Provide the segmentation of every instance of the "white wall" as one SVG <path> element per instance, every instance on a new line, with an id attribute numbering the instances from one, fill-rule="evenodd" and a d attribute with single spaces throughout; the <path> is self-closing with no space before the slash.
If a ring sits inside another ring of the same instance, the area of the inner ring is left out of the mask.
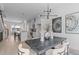
<path id="1" fill-rule="evenodd" d="M 79 11 L 79 4 L 50 4 L 50 7 L 54 10 L 52 11 L 57 13 L 55 14 L 59 14 L 57 15 L 62 17 L 62 33 L 53 33 L 54 36 L 62 37 L 66 37 L 69 41 L 70 43 L 70 47 L 76 50 L 79 50 L 79 45 L 78 47 L 79 43 L 79 34 L 66 34 L 65 31 L 65 15 L 70 13 L 77 12 Z M 42 25 L 43 24 L 45 23 L 46 19 L 44 18 L 41 19 L 42 21 Z M 52 18 L 54 17 L 50 17 L 51 20 L 49 21 L 52 28 L 51 22 L 52 24 Z M 44 22 L 43 19 L 45 20 Z M 44 28 L 43 26 L 42 28 Z M 51 14 L 52 14 L 52 13 L 51 12 Z"/>
<path id="2" fill-rule="evenodd" d="M 67 37 L 70 42 L 70 47 L 74 49 L 79 50 L 79 45 L 78 47 L 79 43 L 79 34 L 66 34 L 65 31 L 65 15 L 70 13 L 77 12 L 79 11 L 79 4 L 59 4 L 54 7 L 55 11 L 56 12 L 60 15 L 58 16 L 62 16 L 62 33 L 61 34 L 59 33 L 54 33 L 54 36 L 65 37 Z M 51 4 L 51 6 L 52 6 L 52 5 Z"/>

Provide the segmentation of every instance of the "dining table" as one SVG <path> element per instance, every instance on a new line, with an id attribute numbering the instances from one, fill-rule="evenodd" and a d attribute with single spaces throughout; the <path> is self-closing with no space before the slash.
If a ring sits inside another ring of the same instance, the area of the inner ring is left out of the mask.
<path id="1" fill-rule="evenodd" d="M 63 37 L 53 37 L 53 39 L 49 38 L 51 39 L 44 39 L 44 41 L 39 40 L 42 38 L 38 38 L 31 40 L 26 40 L 25 43 L 29 45 L 33 51 L 35 51 L 37 55 L 45 55 L 46 51 L 52 48 L 53 48 L 59 44 L 63 44 L 61 43 L 67 39 Z"/>

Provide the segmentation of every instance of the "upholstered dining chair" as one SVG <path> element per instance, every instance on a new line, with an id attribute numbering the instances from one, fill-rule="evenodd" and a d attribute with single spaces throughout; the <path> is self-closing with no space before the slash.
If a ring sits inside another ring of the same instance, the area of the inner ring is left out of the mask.
<path id="1" fill-rule="evenodd" d="M 30 54 L 30 50 L 28 49 L 22 48 L 22 44 L 19 44 L 18 49 L 18 55 L 29 55 Z"/>
<path id="2" fill-rule="evenodd" d="M 50 50 L 46 51 L 46 55 L 63 55 L 68 54 L 69 44 L 69 42 L 68 41 L 64 41 L 62 42 L 64 43 L 60 44 L 53 49 L 48 49 Z"/>
<path id="3" fill-rule="evenodd" d="M 46 55 L 64 55 L 65 54 L 66 46 L 65 45 L 60 48 L 52 49 L 48 49 L 50 50 L 46 51 Z"/>
<path id="4" fill-rule="evenodd" d="M 67 54 L 68 56 L 69 52 L 69 45 L 70 45 L 69 41 L 64 41 L 63 44 L 64 45 L 66 46 L 65 54 Z"/>

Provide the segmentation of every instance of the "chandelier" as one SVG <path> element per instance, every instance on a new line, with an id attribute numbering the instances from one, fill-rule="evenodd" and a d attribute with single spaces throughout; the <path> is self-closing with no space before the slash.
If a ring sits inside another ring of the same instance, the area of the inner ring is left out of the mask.
<path id="1" fill-rule="evenodd" d="M 51 14 L 52 10 L 53 9 L 49 8 L 49 5 L 47 5 L 47 10 L 42 11 L 47 14 L 40 15 L 40 17 L 45 16 L 47 17 L 48 20 L 50 16 L 59 16 L 55 14 L 51 15 L 50 12 Z"/>

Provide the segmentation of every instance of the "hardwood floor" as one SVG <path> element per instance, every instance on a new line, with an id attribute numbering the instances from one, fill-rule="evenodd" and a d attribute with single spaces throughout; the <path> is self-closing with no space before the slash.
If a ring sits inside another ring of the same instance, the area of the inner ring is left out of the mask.
<path id="1" fill-rule="evenodd" d="M 0 42 L 0 55 L 17 55 L 18 53 L 18 46 L 20 42 L 20 40 L 19 42 L 17 37 L 15 42 L 14 37 L 12 34 L 9 38 L 4 40 Z M 69 48 L 69 55 L 76 55 L 76 53 L 75 53 L 71 50 Z"/>
<path id="2" fill-rule="evenodd" d="M 0 55 L 17 55 L 18 49 L 18 44 L 21 42 L 16 39 L 16 41 L 14 40 L 14 36 L 13 35 L 11 36 L 7 39 L 6 39 L 1 42 L 0 43 Z"/>

